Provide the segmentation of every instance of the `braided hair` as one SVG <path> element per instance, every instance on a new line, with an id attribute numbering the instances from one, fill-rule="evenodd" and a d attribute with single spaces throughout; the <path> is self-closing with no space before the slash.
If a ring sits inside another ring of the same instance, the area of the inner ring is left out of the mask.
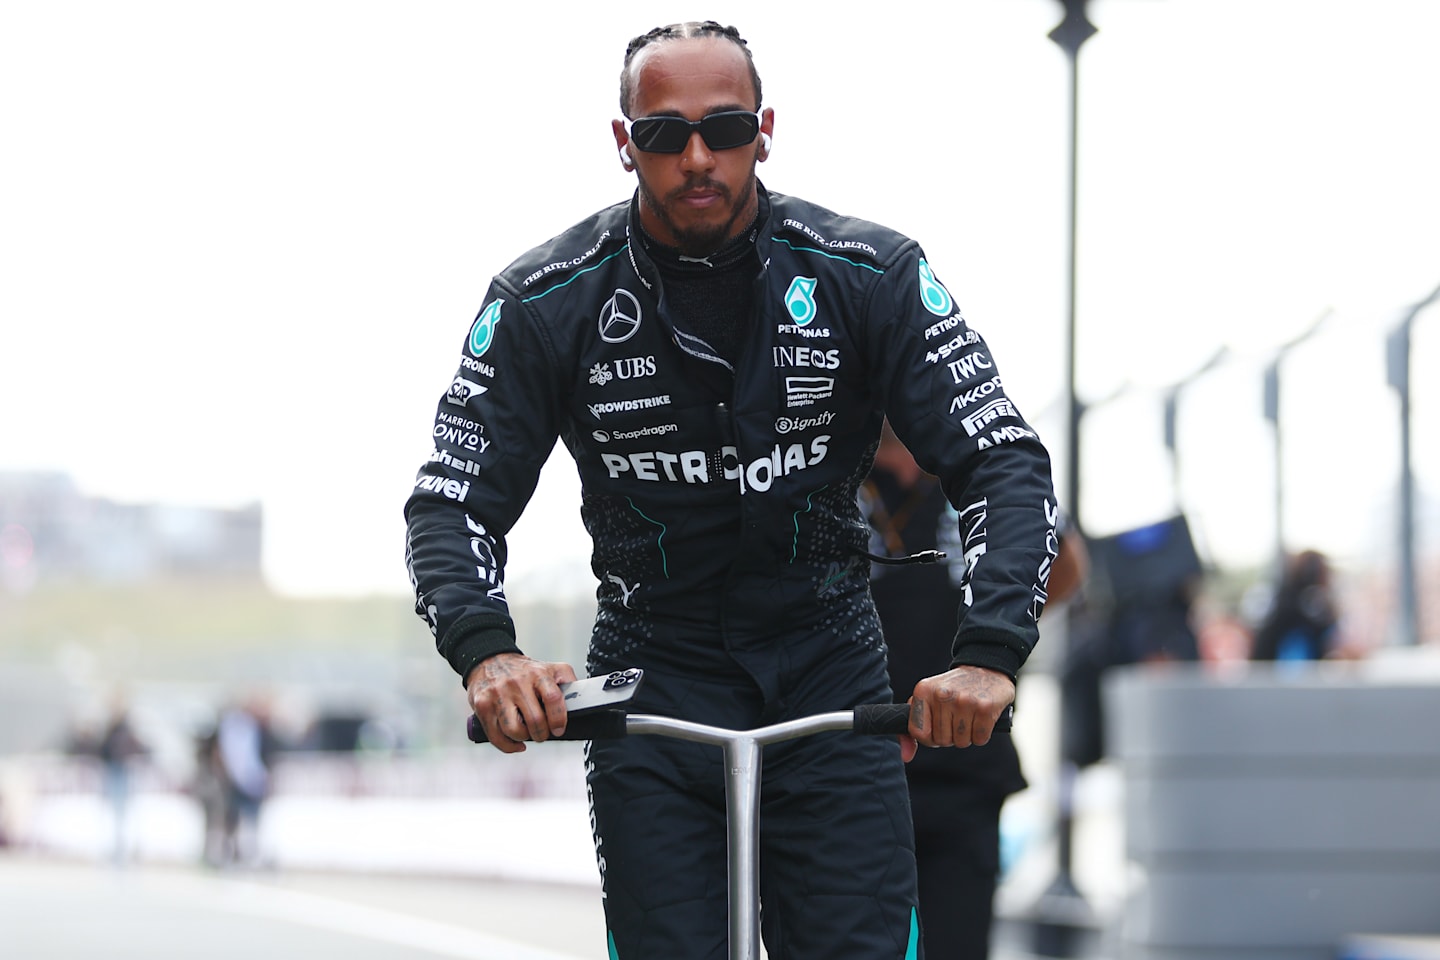
<path id="1" fill-rule="evenodd" d="M 631 68 L 635 56 L 643 49 L 656 43 L 669 40 L 714 37 L 724 38 L 736 44 L 745 54 L 755 95 L 757 110 L 762 100 L 760 79 L 747 43 L 733 26 L 723 26 L 714 20 L 677 23 L 655 28 L 631 40 L 627 46 L 620 81 L 620 104 L 623 115 L 629 118 L 631 98 L 633 94 L 633 74 Z"/>

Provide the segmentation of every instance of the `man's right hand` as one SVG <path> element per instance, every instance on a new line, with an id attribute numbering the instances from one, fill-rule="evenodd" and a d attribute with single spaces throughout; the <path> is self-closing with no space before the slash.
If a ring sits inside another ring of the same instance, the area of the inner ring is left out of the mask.
<path id="1" fill-rule="evenodd" d="M 483 727 L 490 743 L 506 754 L 525 751 L 525 741 L 541 742 L 564 733 L 567 710 L 558 684 L 576 681 L 576 674 L 569 664 L 538 661 L 517 653 L 502 653 L 488 658 L 475 666 L 466 677 L 466 692 L 473 712 Z"/>

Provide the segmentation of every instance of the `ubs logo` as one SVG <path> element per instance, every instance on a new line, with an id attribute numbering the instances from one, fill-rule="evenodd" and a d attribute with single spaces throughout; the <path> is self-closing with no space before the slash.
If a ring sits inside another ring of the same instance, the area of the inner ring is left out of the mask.
<path id="1" fill-rule="evenodd" d="M 642 357 L 620 358 L 615 360 L 615 375 L 621 379 L 631 379 L 652 376 L 656 373 L 655 357 L 651 355 Z"/>
<path id="2" fill-rule="evenodd" d="M 607 343 L 621 343 L 631 338 L 640 327 L 642 316 L 641 307 L 636 297 L 625 289 L 617 289 L 608 302 L 603 306 L 598 319 L 598 328 L 601 338 Z"/>

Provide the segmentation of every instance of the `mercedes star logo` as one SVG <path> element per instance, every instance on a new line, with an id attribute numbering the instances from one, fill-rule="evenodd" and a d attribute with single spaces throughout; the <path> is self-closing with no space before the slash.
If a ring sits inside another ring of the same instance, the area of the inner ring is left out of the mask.
<path id="1" fill-rule="evenodd" d="M 614 294 L 601 310 L 599 317 L 599 333 L 603 340 L 609 343 L 621 343 L 631 338 L 639 328 L 642 314 L 639 302 L 633 294 L 623 289 L 617 289 Z"/>

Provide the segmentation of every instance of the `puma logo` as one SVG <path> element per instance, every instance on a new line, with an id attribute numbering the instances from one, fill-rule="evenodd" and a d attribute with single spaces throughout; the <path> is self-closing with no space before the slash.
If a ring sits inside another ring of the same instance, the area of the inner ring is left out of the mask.
<path id="1" fill-rule="evenodd" d="M 627 587 L 626 583 L 619 577 L 613 574 L 608 574 L 607 579 L 617 585 L 622 593 L 622 604 L 627 608 L 631 607 L 631 598 L 634 592 L 641 585 L 638 581 L 635 585 Z"/>

